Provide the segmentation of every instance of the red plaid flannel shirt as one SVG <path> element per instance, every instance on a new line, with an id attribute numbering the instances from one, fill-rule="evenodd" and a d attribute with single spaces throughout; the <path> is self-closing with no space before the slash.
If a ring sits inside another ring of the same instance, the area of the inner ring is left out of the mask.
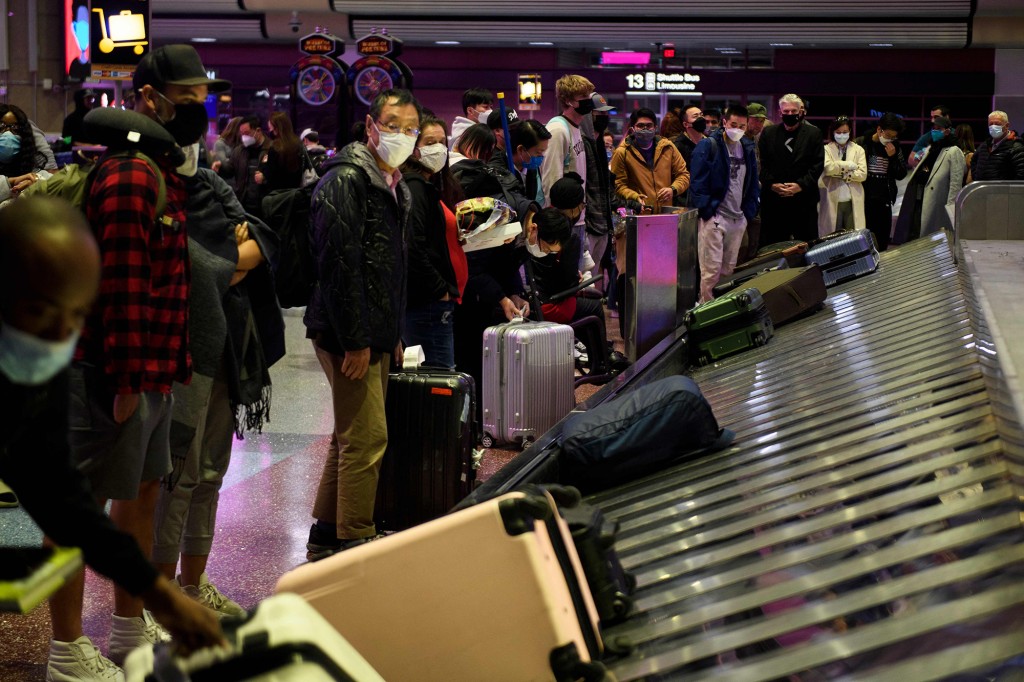
<path id="1" fill-rule="evenodd" d="M 102 266 L 99 296 L 83 331 L 75 358 L 101 367 L 112 391 L 118 394 L 153 392 L 170 393 L 173 381 L 187 383 L 191 375 L 191 361 L 188 350 L 188 303 L 190 275 L 185 222 L 186 189 L 183 179 L 171 168 L 164 168 L 167 208 L 163 214 L 174 221 L 173 227 L 156 223 L 154 214 L 158 195 L 158 181 L 149 164 L 138 158 L 113 158 L 101 164 L 95 175 L 85 209 L 100 246 Z"/>

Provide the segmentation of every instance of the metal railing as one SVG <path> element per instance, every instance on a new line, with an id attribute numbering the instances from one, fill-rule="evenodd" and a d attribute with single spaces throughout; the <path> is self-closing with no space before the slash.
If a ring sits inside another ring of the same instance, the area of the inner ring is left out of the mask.
<path id="1" fill-rule="evenodd" d="M 958 194 L 955 200 L 953 231 L 953 253 L 956 260 L 957 249 L 960 239 L 991 239 L 1014 240 L 1024 239 L 1024 181 L 978 181 L 965 186 Z"/>

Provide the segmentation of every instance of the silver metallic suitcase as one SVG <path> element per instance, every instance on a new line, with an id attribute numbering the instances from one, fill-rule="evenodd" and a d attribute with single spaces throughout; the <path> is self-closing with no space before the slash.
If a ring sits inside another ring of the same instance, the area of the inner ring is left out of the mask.
<path id="1" fill-rule="evenodd" d="M 483 446 L 489 447 L 496 443 L 524 443 L 535 439 L 568 414 L 575 406 L 574 383 L 574 332 L 570 326 L 548 322 L 515 322 L 488 327 L 483 334 L 482 411 Z"/>
<path id="2" fill-rule="evenodd" d="M 830 287 L 860 276 L 874 272 L 878 266 L 878 254 L 872 233 L 865 229 L 831 235 L 813 246 L 806 252 L 805 259 L 808 264 L 818 264 L 821 268 L 825 285 Z"/>

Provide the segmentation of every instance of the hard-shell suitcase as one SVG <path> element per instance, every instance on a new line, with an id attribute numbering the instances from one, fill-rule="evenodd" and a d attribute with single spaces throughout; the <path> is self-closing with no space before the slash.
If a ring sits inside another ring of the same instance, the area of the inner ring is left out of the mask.
<path id="1" fill-rule="evenodd" d="M 780 242 L 767 245 L 761 248 L 757 252 L 757 258 L 773 257 L 772 258 L 784 257 L 791 267 L 799 267 L 805 265 L 805 255 L 808 250 L 808 246 L 807 242 L 796 240 Z"/>
<path id="2" fill-rule="evenodd" d="M 230 648 L 201 650 L 185 658 L 175 656 L 171 643 L 138 648 L 127 656 L 124 668 L 127 682 L 228 682 L 244 680 L 254 682 L 320 682 L 325 681 L 380 682 L 384 680 L 347 640 L 338 633 L 322 616 L 299 596 L 292 594 L 280 594 L 264 600 L 246 620 L 225 619 L 222 624 Z"/>
<path id="3" fill-rule="evenodd" d="M 297 568 L 281 577 L 275 590 L 303 595 L 387 680 L 523 682 L 541 680 L 603 679 L 605 669 L 597 660 L 602 651 L 597 613 L 567 526 L 549 493 L 514 492 Z"/>
<path id="4" fill-rule="evenodd" d="M 806 313 L 820 309 L 827 297 L 826 287 L 821 269 L 817 264 L 804 267 L 766 272 L 748 281 L 747 286 L 761 292 L 774 326 L 777 327 Z"/>
<path id="5" fill-rule="evenodd" d="M 382 461 L 375 504 L 374 520 L 378 530 L 401 530 L 445 514 L 472 491 L 479 459 L 476 450 L 476 393 L 473 378 L 466 374 L 435 369 L 423 369 L 390 373 L 385 406 L 388 426 L 388 448 Z"/>
<path id="6" fill-rule="evenodd" d="M 486 448 L 498 442 L 511 443 L 533 441 L 575 408 L 574 379 L 574 332 L 570 326 L 548 322 L 520 322 L 516 321 L 489 327 L 483 334 L 482 441 Z"/>
<path id="7" fill-rule="evenodd" d="M 807 251 L 806 258 L 808 263 L 815 263 L 821 266 L 826 286 L 830 287 L 860 276 L 874 272 L 878 266 L 878 255 L 873 235 L 869 230 L 863 229 L 842 233 L 834 238 L 824 240 Z"/>
<path id="8" fill-rule="evenodd" d="M 761 294 L 757 289 L 746 288 L 733 291 L 688 311 L 685 320 L 691 342 L 692 356 L 697 363 L 702 365 L 748 349 L 766 344 L 774 334 L 773 323 Z"/>
<path id="9" fill-rule="evenodd" d="M 790 265 L 784 257 L 780 256 L 741 269 L 737 268 L 732 274 L 719 280 L 712 290 L 713 295 L 717 297 L 740 286 L 745 284 L 762 273 L 784 269 L 788 269 Z"/>

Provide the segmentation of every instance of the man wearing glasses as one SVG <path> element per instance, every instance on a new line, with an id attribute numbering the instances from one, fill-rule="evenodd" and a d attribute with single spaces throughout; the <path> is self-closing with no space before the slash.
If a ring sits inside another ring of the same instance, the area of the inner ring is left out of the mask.
<path id="1" fill-rule="evenodd" d="M 378 538 L 373 519 L 379 467 L 387 445 L 384 399 L 392 353 L 401 357 L 400 328 L 406 305 L 407 220 L 411 196 L 399 169 L 415 149 L 422 109 L 409 91 L 396 89 L 383 92 L 375 99 L 366 118 L 367 143 L 352 142 L 324 167 L 325 176 L 315 191 L 311 206 L 311 246 L 317 260 L 317 282 L 303 319 L 316 354 L 330 384 L 335 420 L 334 431 L 314 504 L 312 525 L 307 546 L 307 559 L 314 561 Z"/>
<path id="2" fill-rule="evenodd" d="M 671 207 L 676 196 L 686 191 L 690 183 L 690 175 L 682 156 L 672 142 L 657 135 L 657 117 L 651 109 L 641 108 L 632 113 L 634 118 L 625 142 L 614 151 L 611 163 L 611 170 L 615 180 L 615 191 L 627 204 L 658 213 L 662 207 Z"/>

